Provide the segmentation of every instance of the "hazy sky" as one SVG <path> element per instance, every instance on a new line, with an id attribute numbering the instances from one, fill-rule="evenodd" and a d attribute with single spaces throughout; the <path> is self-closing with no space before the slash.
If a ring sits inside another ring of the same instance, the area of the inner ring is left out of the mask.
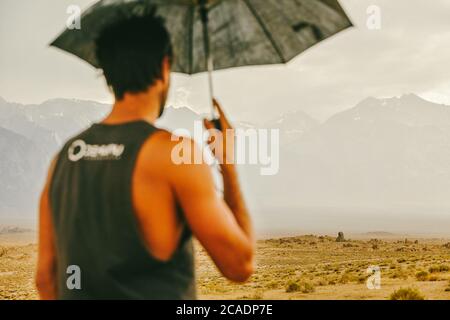
<path id="1" fill-rule="evenodd" d="M 290 110 L 302 110 L 317 118 L 322 120 L 337 112 L 349 107 L 368 96 L 390 96 L 413 92 L 434 101 L 450 104 L 450 0 L 340 0 L 341 4 L 348 12 L 356 27 L 340 34 L 309 50 L 286 66 L 255 67 L 219 72 L 215 74 L 216 94 L 233 118 L 260 122 Z M 29 103 L 39 103 L 45 100 L 58 97 L 96 100 L 110 103 L 111 97 L 98 72 L 88 65 L 73 57 L 46 46 L 62 30 L 68 16 L 65 9 L 71 4 L 77 4 L 84 8 L 95 2 L 91 0 L 0 0 L 0 96 L 10 101 Z M 206 80 L 202 75 L 191 77 L 174 75 L 171 104 L 178 106 L 186 105 L 199 112 L 208 111 Z M 373 3 L 381 8 L 382 21 L 381 30 L 369 30 L 366 25 L 368 17 L 366 10 Z"/>

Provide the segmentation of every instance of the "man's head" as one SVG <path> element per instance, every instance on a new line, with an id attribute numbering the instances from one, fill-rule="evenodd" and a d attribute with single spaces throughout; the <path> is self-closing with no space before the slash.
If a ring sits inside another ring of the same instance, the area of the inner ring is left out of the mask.
<path id="1" fill-rule="evenodd" d="M 112 89 L 117 101 L 123 100 L 127 95 L 142 94 L 152 90 L 157 92 L 160 98 L 161 105 L 160 114 L 162 114 L 168 93 L 170 81 L 170 65 L 172 58 L 172 48 L 169 34 L 163 24 L 162 19 L 152 16 L 135 17 L 112 25 L 105 29 L 96 42 L 97 48 L 96 52 L 98 61 L 108 84 Z"/>

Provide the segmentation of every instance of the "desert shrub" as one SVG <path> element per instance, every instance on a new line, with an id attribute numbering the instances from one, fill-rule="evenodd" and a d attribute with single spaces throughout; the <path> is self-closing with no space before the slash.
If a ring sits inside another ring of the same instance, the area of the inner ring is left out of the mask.
<path id="1" fill-rule="evenodd" d="M 302 283 L 301 284 L 301 289 L 302 287 L 301 292 L 304 293 L 311 293 L 315 291 L 315 289 L 314 285 L 308 282 L 304 282 Z"/>
<path id="2" fill-rule="evenodd" d="M 400 288 L 392 293 L 389 298 L 391 300 L 425 300 L 425 297 L 421 294 L 419 290 L 415 288 Z"/>
<path id="3" fill-rule="evenodd" d="M 408 278 L 408 274 L 404 269 L 400 268 L 401 269 L 396 270 L 392 273 L 391 278 L 396 279 L 401 279 L 406 280 Z"/>
<path id="4" fill-rule="evenodd" d="M 7 248 L 0 246 L 0 257 L 2 257 L 6 255 L 8 250 L 7 249 Z"/>
<path id="5" fill-rule="evenodd" d="M 445 290 L 446 292 L 450 292 L 450 282 L 449 280 L 447 288 Z"/>
<path id="6" fill-rule="evenodd" d="M 319 279 L 315 281 L 315 286 L 324 286 L 328 285 L 328 281 L 326 279 L 322 278 Z"/>
<path id="7" fill-rule="evenodd" d="M 259 291 L 256 291 L 250 295 L 245 295 L 240 297 L 239 299 L 242 300 L 263 300 L 264 298 L 264 292 L 257 290 Z"/>
<path id="8" fill-rule="evenodd" d="M 448 265 L 441 265 L 441 272 L 446 272 L 450 271 L 450 266 Z"/>
<path id="9" fill-rule="evenodd" d="M 434 282 L 435 281 L 439 281 L 440 279 L 441 278 L 435 275 L 432 276 L 431 275 L 428 279 L 428 281 Z"/>
<path id="10" fill-rule="evenodd" d="M 342 274 L 339 280 L 339 283 L 344 284 L 346 284 L 350 282 L 357 281 L 358 281 L 358 278 L 354 275 L 350 273 L 346 272 L 347 273 Z"/>
<path id="11" fill-rule="evenodd" d="M 360 275 L 357 280 L 357 282 L 361 284 L 366 282 L 368 278 L 366 275 Z"/>
<path id="12" fill-rule="evenodd" d="M 280 287 L 280 283 L 279 282 L 274 280 L 275 281 L 270 281 L 270 282 L 266 284 L 266 288 L 269 289 L 278 289 Z"/>
<path id="13" fill-rule="evenodd" d="M 314 285 L 308 282 L 304 281 L 294 282 L 296 281 L 292 281 L 287 285 L 286 290 L 286 292 L 289 293 L 294 292 L 311 293 L 315 291 L 315 289 Z"/>
<path id="14" fill-rule="evenodd" d="M 416 274 L 416 279 L 419 281 L 427 281 L 429 276 L 428 272 L 424 271 L 421 271 Z"/>
<path id="15" fill-rule="evenodd" d="M 264 298 L 264 292 L 260 291 L 256 291 L 255 293 L 250 296 L 250 300 L 263 300 Z"/>
<path id="16" fill-rule="evenodd" d="M 298 283 L 296 282 L 290 281 L 292 282 L 289 282 L 286 288 L 286 291 L 287 293 L 296 292 L 300 291 L 300 287 Z"/>
<path id="17" fill-rule="evenodd" d="M 442 264 L 440 265 L 436 265 L 432 266 L 429 268 L 429 272 L 432 273 L 446 272 L 450 271 L 450 267 L 448 265 Z"/>
<path id="18" fill-rule="evenodd" d="M 428 271 L 431 273 L 435 273 L 439 272 L 440 269 L 438 265 L 434 265 L 430 267 L 429 267 Z"/>

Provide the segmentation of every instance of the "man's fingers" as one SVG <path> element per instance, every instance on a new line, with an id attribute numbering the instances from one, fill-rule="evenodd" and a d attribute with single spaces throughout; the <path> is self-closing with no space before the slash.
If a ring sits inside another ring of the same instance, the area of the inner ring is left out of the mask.
<path id="1" fill-rule="evenodd" d="M 208 130 L 214 130 L 216 129 L 213 123 L 210 121 L 206 119 L 203 120 L 205 128 Z M 210 133 L 209 137 L 208 138 L 208 142 L 207 140 L 208 145 L 210 145 L 214 142 L 215 138 L 213 134 Z"/>
<path id="2" fill-rule="evenodd" d="M 228 126 L 230 126 L 230 124 L 219 102 L 214 98 L 213 99 L 213 104 L 218 112 L 220 117 L 219 119 L 222 124 L 224 123 L 225 124 Z"/>
<path id="3" fill-rule="evenodd" d="M 215 129 L 215 128 L 214 124 L 210 121 L 206 119 L 203 120 L 205 128 L 208 130 Z"/>

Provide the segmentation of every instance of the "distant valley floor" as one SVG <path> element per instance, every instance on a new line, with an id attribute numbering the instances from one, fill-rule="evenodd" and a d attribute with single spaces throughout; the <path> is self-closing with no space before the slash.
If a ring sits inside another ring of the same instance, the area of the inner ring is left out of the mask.
<path id="1" fill-rule="evenodd" d="M 256 273 L 246 285 L 234 285 L 222 278 L 204 251 L 197 246 L 198 289 L 200 298 L 209 299 L 388 299 L 394 291 L 403 288 L 415 290 L 426 299 L 439 299 L 450 300 L 450 240 L 440 239 L 391 239 L 385 240 L 367 239 L 336 242 L 334 237 L 309 235 L 296 237 L 264 240 L 258 242 Z M 0 299 L 37 299 L 37 294 L 34 285 L 34 272 L 37 254 L 34 234 L 0 235 Z M 367 271 L 368 266 L 379 266 L 381 271 L 381 290 L 368 290 L 366 283 L 367 279 L 370 275 Z"/>

